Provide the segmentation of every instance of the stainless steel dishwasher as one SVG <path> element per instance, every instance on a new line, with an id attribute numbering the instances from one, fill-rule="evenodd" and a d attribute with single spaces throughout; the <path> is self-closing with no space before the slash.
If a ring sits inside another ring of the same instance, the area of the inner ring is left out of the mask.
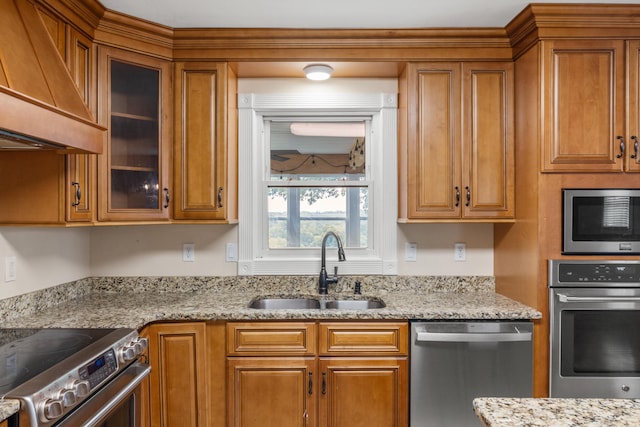
<path id="1" fill-rule="evenodd" d="M 531 322 L 470 321 L 452 322 L 413 321 L 411 330 L 410 395 L 410 427 L 448 427 L 479 426 L 480 422 L 473 412 L 472 401 L 474 397 L 532 397 L 532 344 L 533 326 Z"/>

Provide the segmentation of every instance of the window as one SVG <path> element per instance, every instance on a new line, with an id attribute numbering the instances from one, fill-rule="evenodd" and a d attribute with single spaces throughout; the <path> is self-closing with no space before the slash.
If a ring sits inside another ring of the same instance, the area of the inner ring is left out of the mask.
<path id="1" fill-rule="evenodd" d="M 339 264 L 340 274 L 396 274 L 396 202 L 397 187 L 396 146 L 397 118 L 396 95 L 381 94 L 353 95 L 252 95 L 239 95 L 239 274 L 318 274 L 320 267 L 320 246 L 324 234 L 330 230 L 341 236 L 345 249 L 347 261 Z M 327 267 L 337 264 L 337 253 L 327 250 Z"/>

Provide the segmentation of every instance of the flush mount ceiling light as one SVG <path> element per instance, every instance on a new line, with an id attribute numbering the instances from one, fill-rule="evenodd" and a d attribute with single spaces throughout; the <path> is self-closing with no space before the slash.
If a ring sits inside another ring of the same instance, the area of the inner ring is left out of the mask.
<path id="1" fill-rule="evenodd" d="M 334 69 L 328 65 L 324 64 L 311 64 L 302 69 L 308 79 L 313 80 L 320 81 L 329 79 Z"/>

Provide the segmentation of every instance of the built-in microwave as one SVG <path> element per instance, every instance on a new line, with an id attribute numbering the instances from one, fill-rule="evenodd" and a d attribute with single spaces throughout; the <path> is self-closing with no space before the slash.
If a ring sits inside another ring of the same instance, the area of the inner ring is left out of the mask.
<path id="1" fill-rule="evenodd" d="M 616 254 L 620 255 L 629 254 L 640 254 L 640 189 L 563 189 L 563 254 Z"/>

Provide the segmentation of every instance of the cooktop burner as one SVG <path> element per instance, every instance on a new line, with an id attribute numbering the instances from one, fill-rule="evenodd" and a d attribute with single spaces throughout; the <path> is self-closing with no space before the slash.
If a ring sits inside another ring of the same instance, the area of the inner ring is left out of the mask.
<path id="1" fill-rule="evenodd" d="M 16 387 L 74 354 L 113 331 L 113 329 L 0 329 L 0 396 L 3 396 Z"/>

